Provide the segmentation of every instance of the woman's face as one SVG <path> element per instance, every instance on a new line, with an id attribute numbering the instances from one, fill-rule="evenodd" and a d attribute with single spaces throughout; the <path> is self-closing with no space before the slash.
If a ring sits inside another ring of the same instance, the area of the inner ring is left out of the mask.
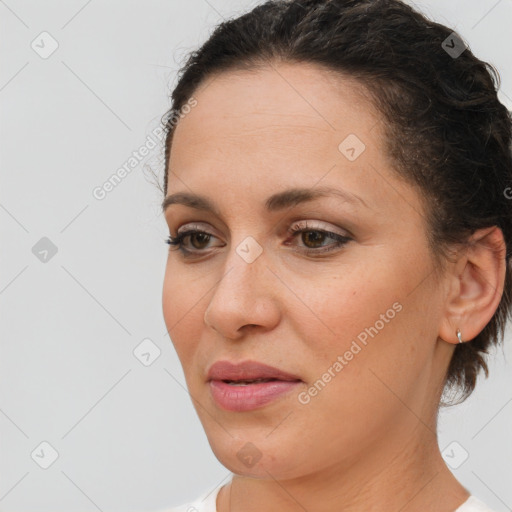
<path id="1" fill-rule="evenodd" d="M 425 438 L 434 442 L 436 395 L 453 347 L 438 339 L 444 299 L 441 283 L 435 281 L 427 243 L 424 214 L 417 191 L 396 178 L 384 148 L 382 118 L 360 94 L 358 83 L 308 64 L 281 64 L 261 70 L 223 73 L 193 94 L 198 103 L 177 125 L 171 152 L 167 195 L 182 193 L 201 195 L 212 204 L 216 212 L 177 203 L 169 205 L 165 213 L 171 236 L 190 229 L 209 234 L 184 237 L 183 253 L 177 248 L 169 252 L 163 292 L 163 311 L 168 330 L 184 370 L 187 386 L 212 448 L 219 461 L 234 473 L 265 478 L 292 478 L 348 465 L 413 449 L 411 439 Z M 270 402 L 248 410 L 230 410 L 214 400 L 207 374 L 211 365 L 219 360 L 260 362 L 297 376 L 300 380 Z M 271 197 L 299 187 L 309 193 L 325 192 L 314 199 L 290 202 Z M 305 233 L 289 234 L 288 229 L 306 229 Z M 336 234 L 349 239 L 338 246 Z"/>

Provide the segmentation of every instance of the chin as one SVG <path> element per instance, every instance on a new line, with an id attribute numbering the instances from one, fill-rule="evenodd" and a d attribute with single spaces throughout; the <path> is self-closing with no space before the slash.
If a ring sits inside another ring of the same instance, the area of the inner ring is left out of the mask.
<path id="1" fill-rule="evenodd" d="M 259 441 L 250 435 L 250 431 L 239 432 L 232 437 L 219 427 L 222 433 L 218 436 L 207 436 L 213 452 L 221 464 L 234 474 L 253 478 L 264 479 L 274 478 L 280 480 L 284 480 L 301 476 L 297 469 L 301 462 L 288 455 L 293 452 L 293 446 L 288 450 L 283 444 L 283 439 L 277 436 L 272 440 L 264 438 L 268 435 L 267 431 L 258 437 Z"/>

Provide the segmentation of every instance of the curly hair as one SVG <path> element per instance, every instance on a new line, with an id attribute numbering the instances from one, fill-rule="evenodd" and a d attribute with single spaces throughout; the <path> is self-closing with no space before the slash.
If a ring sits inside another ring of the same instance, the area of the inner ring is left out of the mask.
<path id="1" fill-rule="evenodd" d="M 451 247 L 465 245 L 470 235 L 480 228 L 497 226 L 502 230 L 506 246 L 506 273 L 503 293 L 498 307 L 490 321 L 477 336 L 468 342 L 456 345 L 445 377 L 444 390 L 460 393 L 459 404 L 473 392 L 481 369 L 488 376 L 486 357 L 491 346 L 502 342 L 512 303 L 512 278 L 509 264 L 512 245 L 512 205 L 505 191 L 512 183 L 512 115 L 498 99 L 499 74 L 492 65 L 476 58 L 461 37 L 451 29 L 431 20 L 399 0 L 269 0 L 247 13 L 219 24 L 201 48 L 191 53 L 178 75 L 177 84 L 172 93 L 172 107 L 162 119 L 165 136 L 165 166 L 163 192 L 167 191 L 169 159 L 177 114 L 207 77 L 228 71 L 257 69 L 273 62 L 310 63 L 357 78 L 385 122 L 385 147 L 395 165 L 394 172 L 419 190 L 423 198 L 428 227 L 428 242 L 438 271 L 444 268 Z M 455 54 L 447 51 L 457 43 L 459 51 Z"/>

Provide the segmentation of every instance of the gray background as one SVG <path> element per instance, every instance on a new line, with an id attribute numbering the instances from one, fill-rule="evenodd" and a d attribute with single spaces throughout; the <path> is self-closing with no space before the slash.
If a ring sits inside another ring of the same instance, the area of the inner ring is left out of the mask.
<path id="1" fill-rule="evenodd" d="M 184 386 L 184 376 L 165 329 L 161 308 L 161 295 L 166 255 L 166 225 L 159 212 L 161 196 L 150 171 L 162 174 L 163 154 L 159 145 L 100 201 L 92 194 L 138 150 L 152 133 L 169 106 L 168 96 L 183 56 L 204 41 L 215 24 L 258 3 L 245 0 L 130 1 L 110 0 L 36 1 L 0 0 L 0 149 L 1 167 L 0 219 L 2 243 L 0 280 L 1 342 L 0 373 L 0 510 L 6 512 L 149 511 L 184 502 L 221 483 L 231 473 L 215 459 Z M 470 456 L 453 472 L 468 489 L 499 511 L 512 510 L 512 409 L 511 334 L 506 335 L 506 347 L 491 358 L 491 377 L 480 381 L 475 393 L 465 404 L 441 413 L 439 441 L 442 450 L 456 440 L 447 452 L 457 460 L 465 449 Z M 501 100 L 512 108 L 512 67 L 509 51 L 512 46 L 512 0 L 416 1 L 417 8 L 458 30 L 478 56 L 495 64 L 502 75 Z M 150 366 L 144 366 L 132 352 L 147 337 L 162 351 Z M 45 236 L 59 251 L 36 257 L 32 249 Z M 30 46 L 34 42 L 48 51 L 51 43 L 44 31 L 59 43 L 56 51 L 45 59 Z M 48 469 L 40 467 L 52 454 L 41 442 L 47 441 L 60 455 Z"/>

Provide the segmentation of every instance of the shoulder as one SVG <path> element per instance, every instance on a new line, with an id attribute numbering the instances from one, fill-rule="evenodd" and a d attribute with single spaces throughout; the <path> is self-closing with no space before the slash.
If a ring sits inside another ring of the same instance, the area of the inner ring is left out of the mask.
<path id="1" fill-rule="evenodd" d="M 457 508 L 454 512 L 496 512 L 490 508 L 484 503 L 475 496 L 471 495 L 461 506 Z"/>

